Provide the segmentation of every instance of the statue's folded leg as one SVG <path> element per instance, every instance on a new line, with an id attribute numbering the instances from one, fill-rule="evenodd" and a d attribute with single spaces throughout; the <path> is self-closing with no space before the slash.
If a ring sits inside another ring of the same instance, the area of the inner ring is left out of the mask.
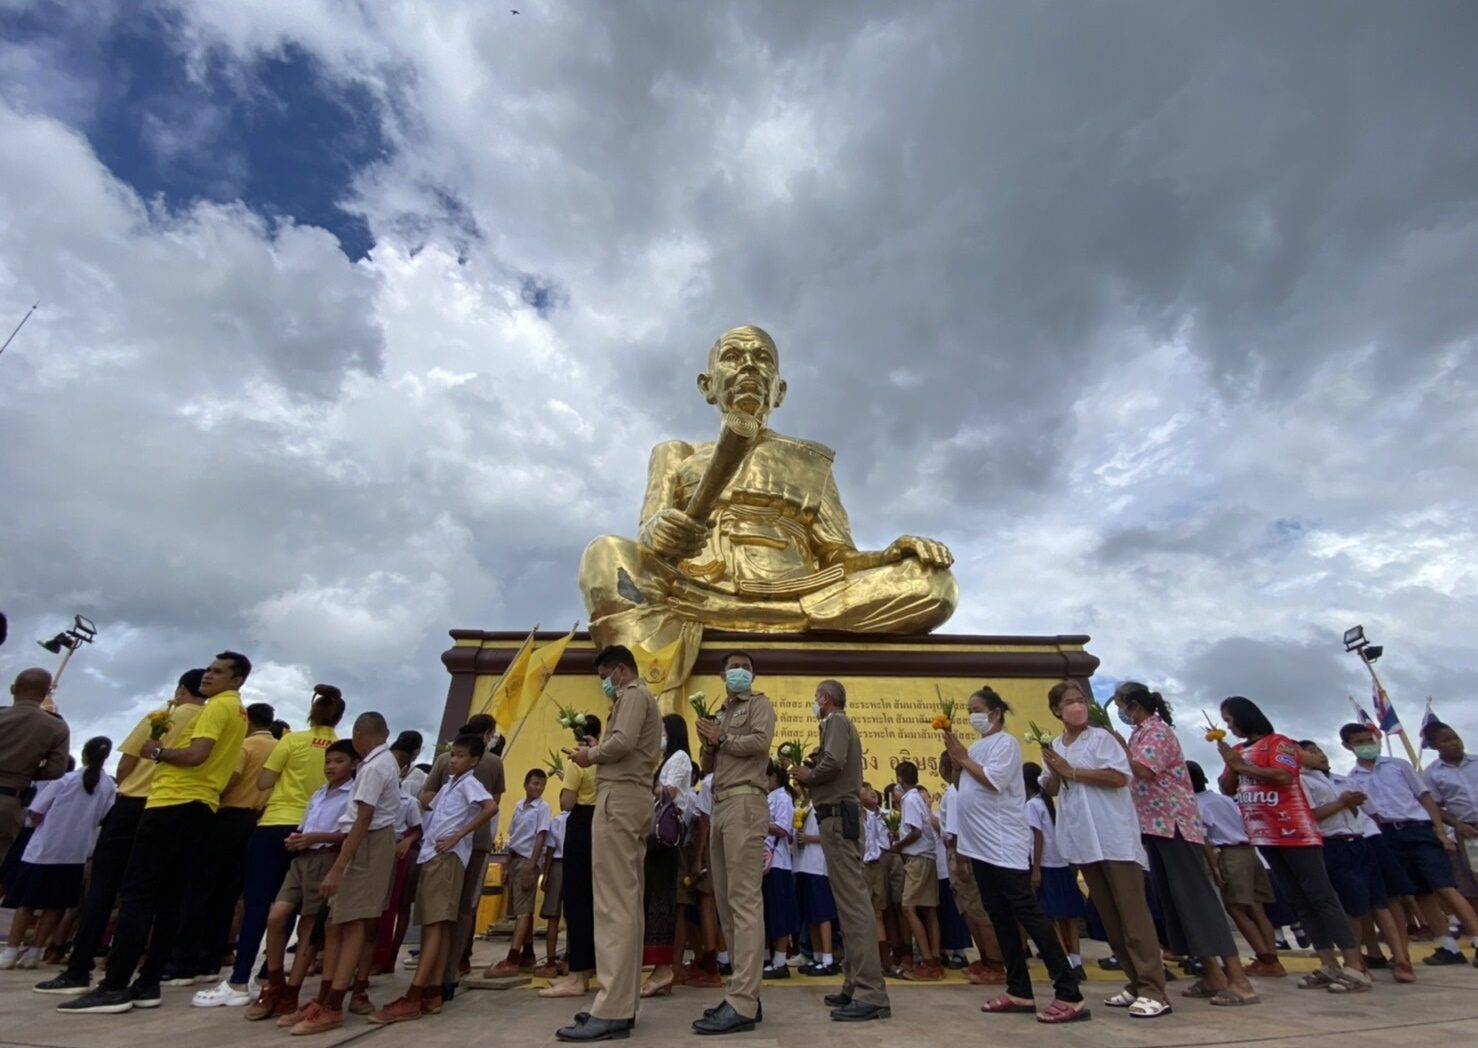
<path id="1" fill-rule="evenodd" d="M 808 617 L 810 629 L 865 633 L 908 634 L 925 633 L 944 623 L 957 607 L 959 597 L 958 584 L 949 570 L 927 567 L 915 558 L 906 558 L 900 562 L 855 573 L 830 587 L 799 599 Z"/>

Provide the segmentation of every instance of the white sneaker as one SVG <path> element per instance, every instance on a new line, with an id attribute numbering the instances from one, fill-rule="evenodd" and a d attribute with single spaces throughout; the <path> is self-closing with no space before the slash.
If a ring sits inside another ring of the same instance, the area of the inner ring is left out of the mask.
<path id="1" fill-rule="evenodd" d="M 212 989 L 196 992 L 192 998 L 192 1006 L 204 1008 L 213 1007 L 242 1007 L 251 1002 L 253 995 L 248 991 L 239 991 L 234 989 L 228 981 L 223 981 Z"/>
<path id="2" fill-rule="evenodd" d="M 16 968 L 21 953 L 20 949 L 13 947 L 7 947 L 0 951 L 0 970 L 12 970 Z"/>
<path id="3" fill-rule="evenodd" d="M 39 967 L 44 955 L 44 950 L 39 947 L 32 947 L 21 953 L 15 968 L 26 970 L 33 970 Z"/>

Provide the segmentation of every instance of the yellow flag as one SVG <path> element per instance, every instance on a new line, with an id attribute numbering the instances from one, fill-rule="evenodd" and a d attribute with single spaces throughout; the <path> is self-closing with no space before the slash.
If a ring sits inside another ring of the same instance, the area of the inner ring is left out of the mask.
<path id="1" fill-rule="evenodd" d="M 675 665 L 680 664 L 683 651 L 683 638 L 680 634 L 676 639 L 656 652 L 650 652 L 638 644 L 632 650 L 642 678 L 652 692 L 659 695 L 664 691 L 667 680 Z"/>
<path id="2" fill-rule="evenodd" d="M 484 709 L 490 709 L 497 724 L 502 727 L 507 727 L 517 718 L 513 715 L 518 705 L 533 650 L 534 632 L 532 630 L 496 685 Z"/>
<path id="3" fill-rule="evenodd" d="M 544 691 L 565 650 L 573 638 L 574 629 L 564 636 L 534 651 L 528 661 L 522 682 L 514 719 L 521 719 L 528 714 Z"/>

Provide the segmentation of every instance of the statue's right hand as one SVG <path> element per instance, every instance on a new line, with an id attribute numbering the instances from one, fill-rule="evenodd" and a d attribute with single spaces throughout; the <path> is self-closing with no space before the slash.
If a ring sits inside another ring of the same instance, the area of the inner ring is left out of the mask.
<path id="1" fill-rule="evenodd" d="M 702 522 L 695 520 L 682 511 L 675 508 L 665 508 L 650 520 L 645 530 L 646 544 L 661 555 L 677 560 L 687 559 L 697 555 L 702 549 L 707 539 L 708 527 Z"/>

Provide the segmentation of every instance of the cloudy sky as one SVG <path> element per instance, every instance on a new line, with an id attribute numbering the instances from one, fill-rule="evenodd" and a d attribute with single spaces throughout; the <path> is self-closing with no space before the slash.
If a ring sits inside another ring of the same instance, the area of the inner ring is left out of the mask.
<path id="1" fill-rule="evenodd" d="M 1473 4 L 594 3 L 352 3 L 213 0 L 73 3 L 0 3 L 0 328 L 41 306 L 0 362 L 0 603 L 13 623 L 0 672 L 51 659 L 32 645 L 83 611 L 102 627 L 60 696 L 77 734 L 120 733 L 186 669 L 229 645 L 255 657 L 254 690 L 297 720 L 311 682 L 328 678 L 402 727 L 434 728 L 442 702 L 447 628 L 561 626 L 582 614 L 574 566 L 590 536 L 633 531 L 648 447 L 663 437 L 707 438 L 715 422 L 692 386 L 706 348 L 723 328 L 753 321 L 777 336 L 791 393 L 776 426 L 839 448 L 838 478 L 864 547 L 910 532 L 939 536 L 956 550 L 964 600 L 950 631 L 1091 633 L 1105 681 L 1136 676 L 1191 709 L 1237 692 L 1258 698 L 1286 730 L 1327 736 L 1369 686 L 1338 636 L 1357 621 L 1388 650 L 1381 665 L 1400 712 L 1415 725 L 1427 696 L 1477 743 L 1478 311 L 1478 72 Z"/>

